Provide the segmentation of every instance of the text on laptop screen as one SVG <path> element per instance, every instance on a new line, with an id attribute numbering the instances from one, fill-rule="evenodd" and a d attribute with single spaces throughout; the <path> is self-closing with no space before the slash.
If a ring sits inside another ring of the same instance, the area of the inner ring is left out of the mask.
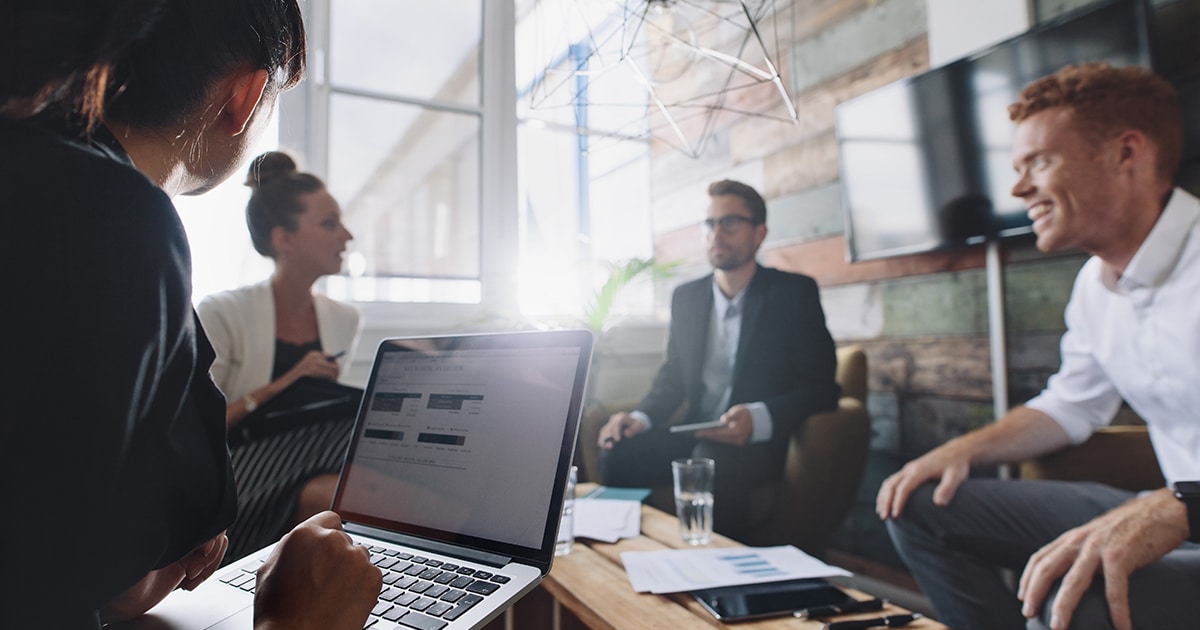
<path id="1" fill-rule="evenodd" d="M 560 456 L 580 354 L 579 347 L 519 348 L 411 349 L 382 353 L 366 395 L 353 451 L 342 480 L 337 509 L 408 526 L 477 537 L 532 548 L 542 546 L 548 507 L 555 489 L 554 469 Z"/>

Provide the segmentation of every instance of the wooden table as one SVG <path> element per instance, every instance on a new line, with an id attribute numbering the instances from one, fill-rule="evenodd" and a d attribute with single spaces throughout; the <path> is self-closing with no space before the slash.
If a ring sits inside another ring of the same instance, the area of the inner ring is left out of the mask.
<path id="1" fill-rule="evenodd" d="M 642 536 L 612 544 L 577 539 L 572 553 L 555 559 L 552 570 L 541 585 L 558 606 L 565 607 L 587 627 L 596 630 L 660 629 L 675 630 L 710 627 L 737 630 L 795 630 L 803 628 L 820 629 L 823 622 L 798 620 L 790 617 L 726 625 L 715 619 L 697 601 L 685 594 L 657 595 L 634 592 L 621 562 L 620 553 L 627 551 L 649 551 L 685 547 L 680 538 L 675 517 L 649 506 L 642 505 Z M 885 614 L 902 614 L 910 611 L 889 604 L 882 612 L 842 616 L 837 619 L 868 618 Z M 906 627 L 916 630 L 947 628 L 943 624 L 923 618 Z M 743 545 L 716 534 L 710 547 L 738 547 Z M 846 588 L 855 597 L 866 600 L 870 595 Z M 581 496 L 587 491 L 585 484 L 581 484 Z"/>

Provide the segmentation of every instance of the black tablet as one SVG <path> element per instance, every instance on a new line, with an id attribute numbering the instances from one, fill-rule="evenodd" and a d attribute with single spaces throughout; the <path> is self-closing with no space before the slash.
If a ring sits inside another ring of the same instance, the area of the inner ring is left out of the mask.
<path id="1" fill-rule="evenodd" d="M 302 376 L 277 395 L 259 406 L 228 432 L 228 445 L 233 446 L 257 440 L 313 423 L 337 419 L 353 424 L 364 390 L 323 379 Z"/>
<path id="2" fill-rule="evenodd" d="M 818 606 L 843 604 L 853 601 L 852 597 L 823 579 L 802 579 L 797 580 L 733 586 L 699 590 L 690 592 L 710 613 L 723 622 L 736 622 L 768 617 L 789 615 L 798 610 Z"/>

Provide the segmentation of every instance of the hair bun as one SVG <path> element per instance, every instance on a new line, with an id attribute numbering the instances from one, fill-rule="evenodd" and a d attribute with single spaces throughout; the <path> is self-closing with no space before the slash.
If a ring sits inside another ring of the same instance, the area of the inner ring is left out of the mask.
<path id="1" fill-rule="evenodd" d="M 256 189 L 273 180 L 281 178 L 297 173 L 298 169 L 297 165 L 291 157 L 285 153 L 276 151 L 271 151 L 258 156 L 251 162 L 245 183 L 249 187 Z"/>

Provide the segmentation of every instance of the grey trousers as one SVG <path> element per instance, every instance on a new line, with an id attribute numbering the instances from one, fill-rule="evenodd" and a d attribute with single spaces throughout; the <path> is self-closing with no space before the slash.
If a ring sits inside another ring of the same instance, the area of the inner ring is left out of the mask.
<path id="1" fill-rule="evenodd" d="M 1068 530 L 1083 524 L 1132 498 L 1135 494 L 1098 484 L 1046 481 L 967 480 L 959 489 L 950 505 L 943 508 L 932 504 L 933 483 L 923 485 L 909 500 L 901 517 L 887 522 L 894 544 L 937 610 L 939 619 L 955 630 L 990 629 L 1018 629 L 1026 627 L 1019 600 L 997 570 L 1004 567 L 1021 573 L 1030 555 Z M 1186 543 L 1161 560 L 1135 572 L 1129 582 L 1134 628 L 1161 630 L 1200 628 L 1200 546 Z M 1074 613 L 1072 628 L 1103 629 L 1111 628 L 1102 580 L 1099 576 Z M 1050 597 L 1040 617 L 1027 623 L 1029 628 L 1048 628 Z"/>

